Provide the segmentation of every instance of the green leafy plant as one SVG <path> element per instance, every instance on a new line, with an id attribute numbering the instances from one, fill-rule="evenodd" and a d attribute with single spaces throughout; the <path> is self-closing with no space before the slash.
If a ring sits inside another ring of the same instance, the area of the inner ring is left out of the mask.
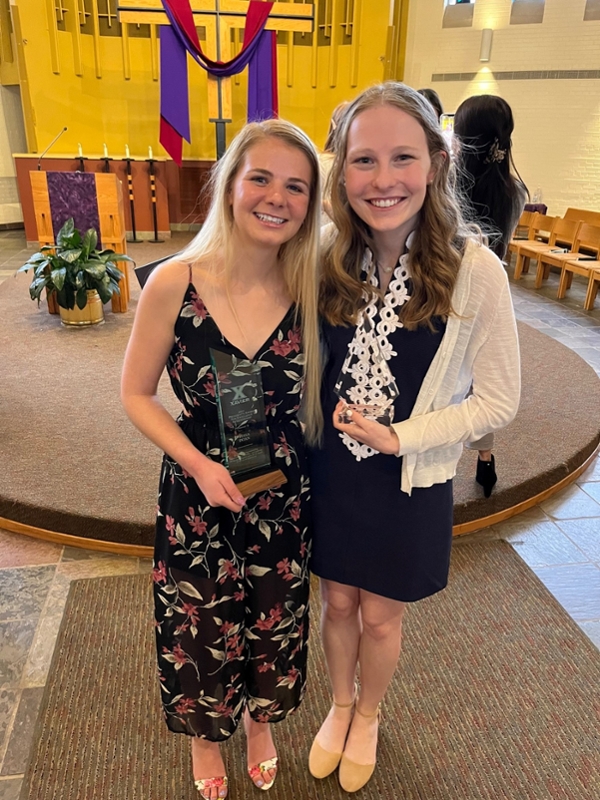
<path id="1" fill-rule="evenodd" d="M 55 245 L 43 246 L 39 252 L 34 254 L 17 272 L 34 270 L 34 276 L 29 288 L 31 298 L 40 302 L 42 292 L 46 289 L 48 293 L 55 292 L 59 306 L 72 310 L 76 304 L 80 310 L 87 305 L 87 290 L 97 290 L 103 304 L 108 302 L 114 293 L 120 294 L 118 283 L 124 275 L 114 262 L 123 261 L 133 261 L 127 256 L 108 249 L 101 251 L 96 250 L 98 238 L 95 229 L 90 229 L 83 235 L 75 228 L 73 218 L 69 218 L 59 232 Z"/>

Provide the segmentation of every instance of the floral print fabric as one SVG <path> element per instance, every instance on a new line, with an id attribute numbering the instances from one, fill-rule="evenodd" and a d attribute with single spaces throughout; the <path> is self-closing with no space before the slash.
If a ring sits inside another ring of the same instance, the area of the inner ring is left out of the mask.
<path id="1" fill-rule="evenodd" d="M 154 571 L 155 618 L 159 676 L 165 720 L 171 730 L 218 741 L 227 739 L 236 728 L 245 704 L 256 721 L 271 722 L 282 720 L 299 705 L 304 692 L 306 673 L 310 545 L 308 519 L 309 488 L 301 430 L 296 415 L 302 394 L 304 358 L 294 306 L 252 361 L 261 367 L 266 413 L 276 464 L 288 478 L 282 487 L 251 495 L 241 513 L 210 507 L 195 481 L 174 460 L 164 455 L 159 491 Z M 248 364 L 246 356 L 226 340 L 190 282 L 175 328 L 176 339 L 167 364 L 173 389 L 185 408 L 178 422 L 193 443 L 211 459 L 222 461 L 215 386 L 208 348 L 217 348 Z"/>

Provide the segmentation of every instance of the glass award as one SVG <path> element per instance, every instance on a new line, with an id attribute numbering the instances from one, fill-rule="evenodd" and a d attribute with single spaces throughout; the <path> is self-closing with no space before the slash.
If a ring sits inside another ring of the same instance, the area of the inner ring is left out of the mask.
<path id="1" fill-rule="evenodd" d="M 215 378 L 215 394 L 218 411 L 221 442 L 222 460 L 240 491 L 245 496 L 279 486 L 286 482 L 285 474 L 273 464 L 273 450 L 266 422 L 263 385 L 260 367 L 247 360 L 241 360 L 222 351 L 210 348 L 210 352 Z"/>
<path id="2" fill-rule="evenodd" d="M 368 418 L 388 426 L 393 422 L 394 409 L 393 404 L 399 393 L 397 386 L 378 341 L 375 329 L 369 317 L 365 314 L 348 347 L 348 351 L 335 385 L 335 392 L 346 405 L 340 416 L 340 422 L 351 422 L 351 415 L 347 412 L 357 412 Z"/>

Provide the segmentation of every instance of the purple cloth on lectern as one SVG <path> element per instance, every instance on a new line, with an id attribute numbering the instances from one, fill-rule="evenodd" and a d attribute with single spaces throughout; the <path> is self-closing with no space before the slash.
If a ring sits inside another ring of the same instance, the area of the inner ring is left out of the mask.
<path id="1" fill-rule="evenodd" d="M 73 217 L 75 226 L 83 235 L 88 229 L 93 228 L 98 234 L 98 249 L 101 249 L 99 213 L 98 209 L 95 173 L 68 172 L 46 172 L 52 224 L 55 241 L 61 228 L 69 218 Z"/>
<path id="2" fill-rule="evenodd" d="M 161 114 L 177 132 L 181 137 L 190 143 L 190 117 L 189 110 L 187 60 L 186 51 L 180 44 L 177 34 L 173 25 L 169 26 L 160 26 L 160 68 L 161 72 L 160 93 L 160 102 Z M 169 81 L 161 79 L 164 75 L 169 75 Z"/>
<path id="3" fill-rule="evenodd" d="M 247 118 L 248 122 L 260 121 L 277 117 L 277 110 L 274 106 L 273 87 L 273 49 L 276 45 L 275 39 L 276 31 L 263 31 L 259 38 L 259 42 L 254 58 L 250 61 L 248 79 L 248 105 Z"/>

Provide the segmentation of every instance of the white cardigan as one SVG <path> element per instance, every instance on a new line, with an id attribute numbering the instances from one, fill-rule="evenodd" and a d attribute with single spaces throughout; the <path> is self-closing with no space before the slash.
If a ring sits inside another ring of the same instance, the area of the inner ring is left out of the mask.
<path id="1" fill-rule="evenodd" d="M 453 314 L 449 317 L 443 339 L 424 379 L 409 419 L 393 425 L 400 442 L 398 456 L 402 456 L 401 490 L 411 495 L 412 487 L 425 487 L 444 482 L 453 477 L 462 451 L 462 442 L 481 438 L 484 434 L 503 428 L 514 419 L 518 409 L 520 394 L 520 360 L 516 325 L 507 275 L 499 259 L 487 248 L 474 241 L 468 241 L 452 298 Z"/>

